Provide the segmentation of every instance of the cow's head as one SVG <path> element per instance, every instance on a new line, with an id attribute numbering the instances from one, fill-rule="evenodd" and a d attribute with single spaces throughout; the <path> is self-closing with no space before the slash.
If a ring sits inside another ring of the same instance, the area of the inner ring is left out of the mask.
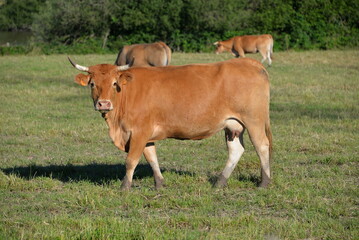
<path id="1" fill-rule="evenodd" d="M 77 69 L 84 72 L 87 72 L 87 74 L 80 74 L 76 75 L 75 80 L 76 83 L 82 86 L 90 86 L 91 90 L 91 94 L 93 99 L 95 110 L 99 111 L 102 113 L 106 113 L 114 109 L 113 103 L 114 103 L 116 94 L 120 92 L 123 87 L 131 77 L 130 73 L 123 72 L 131 66 L 129 65 L 121 66 L 117 66 L 109 64 L 101 64 L 88 67 L 82 66 L 75 63 L 69 58 L 68 58 L 71 64 Z"/>
<path id="2" fill-rule="evenodd" d="M 216 48 L 215 53 L 218 54 L 223 53 L 221 52 L 225 51 L 225 46 L 224 48 L 223 44 L 219 41 L 216 42 L 212 44 L 216 46 Z"/>

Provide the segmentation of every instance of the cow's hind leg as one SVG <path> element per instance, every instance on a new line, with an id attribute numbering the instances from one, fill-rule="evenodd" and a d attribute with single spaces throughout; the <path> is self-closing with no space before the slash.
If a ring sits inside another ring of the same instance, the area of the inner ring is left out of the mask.
<path id="1" fill-rule="evenodd" d="M 227 128 L 225 129 L 225 133 L 226 141 L 228 149 L 229 156 L 225 167 L 218 179 L 215 185 L 215 187 L 222 187 L 226 185 L 228 179 L 233 171 L 244 151 L 243 137 L 244 129 L 241 124 L 235 120 L 228 120 L 227 123 Z"/>
<path id="2" fill-rule="evenodd" d="M 269 66 L 271 66 L 272 62 L 271 55 L 272 50 L 270 46 L 269 46 L 267 50 L 267 57 Z"/>
<path id="3" fill-rule="evenodd" d="M 268 133 L 266 133 L 265 128 L 262 124 L 253 124 L 249 125 L 246 125 L 250 138 L 253 144 L 260 159 L 261 165 L 261 182 L 258 187 L 266 187 L 270 184 L 271 180 L 270 167 L 270 154 L 271 142 L 270 144 L 271 138 L 271 134 L 268 126 Z M 268 135 L 266 134 L 270 134 L 270 138 Z"/>
<path id="4" fill-rule="evenodd" d="M 268 56 L 267 51 L 263 48 L 262 47 L 259 51 L 262 57 L 261 63 L 263 64 L 267 58 L 268 58 L 269 63 L 269 66 L 271 62 L 270 57 L 269 59 Z"/>
<path id="5" fill-rule="evenodd" d="M 156 149 L 154 143 L 148 143 L 145 148 L 144 151 L 144 155 L 147 161 L 150 165 L 152 168 L 154 174 L 155 186 L 156 189 L 160 189 L 163 185 L 164 179 L 161 173 L 157 158 Z"/>

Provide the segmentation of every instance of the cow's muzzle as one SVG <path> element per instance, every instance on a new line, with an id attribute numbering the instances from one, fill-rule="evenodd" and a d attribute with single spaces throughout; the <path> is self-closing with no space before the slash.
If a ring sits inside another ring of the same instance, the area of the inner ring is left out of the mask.
<path id="1" fill-rule="evenodd" d="M 95 105 L 95 108 L 96 110 L 102 112 L 100 113 L 105 113 L 111 111 L 113 108 L 112 102 L 109 100 L 98 100 Z"/>

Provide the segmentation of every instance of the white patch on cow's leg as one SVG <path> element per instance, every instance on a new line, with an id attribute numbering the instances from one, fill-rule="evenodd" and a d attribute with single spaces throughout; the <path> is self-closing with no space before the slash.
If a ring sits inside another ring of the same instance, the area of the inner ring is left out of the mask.
<path id="1" fill-rule="evenodd" d="M 268 58 L 269 64 L 270 66 L 272 63 L 272 61 L 270 57 Z"/>
<path id="2" fill-rule="evenodd" d="M 228 119 L 225 124 L 226 126 L 226 139 L 228 150 L 229 156 L 225 167 L 217 181 L 215 186 L 218 187 L 222 187 L 222 186 L 226 185 L 228 179 L 233 171 L 244 151 L 243 138 L 243 133 L 244 129 L 242 125 L 237 121 L 233 119 Z"/>
<path id="3" fill-rule="evenodd" d="M 269 65 L 270 66 L 272 62 L 270 55 L 271 55 L 271 51 L 269 48 L 267 52 L 267 57 Z"/>
<path id="4" fill-rule="evenodd" d="M 262 51 L 264 50 L 261 50 L 259 51 L 262 57 L 261 63 L 263 64 L 267 58 L 266 54 L 267 56 L 267 53 L 265 52 Z"/>
<path id="5" fill-rule="evenodd" d="M 162 187 L 163 185 L 163 181 L 164 179 L 161 173 L 160 168 L 158 162 L 155 146 L 156 145 L 152 144 L 145 147 L 144 151 L 144 155 L 147 161 L 150 165 L 152 168 L 154 174 L 155 184 L 156 189 L 158 189 Z"/>
<path id="6" fill-rule="evenodd" d="M 226 165 L 223 171 L 222 170 L 222 175 L 227 179 L 229 178 L 234 169 L 238 162 L 244 151 L 244 148 L 240 142 L 239 138 L 237 137 L 235 137 L 232 141 L 228 140 L 227 143 L 229 155 Z"/>

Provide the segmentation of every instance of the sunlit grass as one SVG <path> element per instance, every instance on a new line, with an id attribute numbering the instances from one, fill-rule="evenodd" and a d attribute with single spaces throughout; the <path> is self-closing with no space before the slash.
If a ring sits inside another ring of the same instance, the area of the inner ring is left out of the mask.
<path id="1" fill-rule="evenodd" d="M 105 122 L 93 108 L 89 94 L 89 89 L 80 87 L 73 83 L 74 76 L 78 73 L 69 63 L 66 55 L 40 56 L 12 56 L 0 57 L 0 89 L 1 93 L 0 118 L 0 239 L 264 239 L 358 239 L 358 185 L 359 79 L 359 51 L 312 51 L 308 52 L 275 52 L 273 66 L 268 68 L 271 82 L 271 122 L 274 141 L 274 153 L 272 165 L 273 183 L 268 189 L 257 189 L 256 185 L 259 180 L 259 161 L 247 136 L 245 136 L 246 151 L 231 177 L 227 189 L 213 189 L 210 182 L 223 169 L 227 155 L 223 132 L 203 141 L 187 141 L 167 140 L 157 143 L 159 160 L 167 187 L 155 192 L 151 170 L 143 159 L 136 170 L 133 189 L 129 193 L 118 190 L 124 175 L 124 160 L 126 155 L 118 150 L 109 139 Z M 174 65 L 212 62 L 230 59 L 231 55 L 173 53 Z M 115 62 L 116 55 L 79 55 L 70 57 L 81 65 Z M 247 56 L 261 60 L 259 54 Z"/>

